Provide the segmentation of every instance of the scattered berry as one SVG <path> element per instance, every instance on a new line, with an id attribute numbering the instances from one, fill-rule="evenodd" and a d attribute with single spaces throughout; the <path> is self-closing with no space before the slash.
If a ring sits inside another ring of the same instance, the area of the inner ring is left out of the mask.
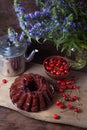
<path id="1" fill-rule="evenodd" d="M 62 93 L 64 91 L 61 87 L 59 90 L 59 93 Z"/>
<path id="2" fill-rule="evenodd" d="M 66 94 L 64 93 L 61 95 L 64 97 L 66 97 Z"/>
<path id="3" fill-rule="evenodd" d="M 67 85 L 66 84 L 63 80 L 61 83 L 61 86 Z"/>
<path id="4" fill-rule="evenodd" d="M 72 102 L 74 101 L 72 97 L 69 97 L 69 101 Z"/>
<path id="5" fill-rule="evenodd" d="M 64 97 L 65 101 L 69 101 L 69 98 L 68 97 Z"/>
<path id="6" fill-rule="evenodd" d="M 74 84 L 73 89 L 78 89 L 78 87 L 79 86 L 75 85 Z"/>
<path id="7" fill-rule="evenodd" d="M 59 103 L 60 105 L 61 103 L 58 99 L 56 102 L 56 106 L 57 104 L 59 107 Z"/>
<path id="8" fill-rule="evenodd" d="M 73 100 L 76 100 L 77 98 L 77 96 L 73 96 Z"/>
<path id="9" fill-rule="evenodd" d="M 60 102 L 59 106 L 62 110 L 64 107 L 65 106 L 61 103 Z"/>
<path id="10" fill-rule="evenodd" d="M 2 79 L 2 83 L 5 83 L 3 84 L 7 83 L 7 80 L 6 79 Z"/>
<path id="11" fill-rule="evenodd" d="M 68 89 L 72 89 L 73 87 L 74 86 L 70 85 L 69 84 Z"/>
<path id="12" fill-rule="evenodd" d="M 58 119 L 59 117 L 59 115 L 58 114 L 54 114 L 53 117 L 54 119 Z"/>
<path id="13" fill-rule="evenodd" d="M 72 109 L 72 105 L 70 104 L 68 104 L 67 107 L 68 109 Z"/>
<path id="14" fill-rule="evenodd" d="M 80 109 L 79 111 L 79 108 L 74 108 L 74 111 L 77 113 L 79 113 Z"/>
<path id="15" fill-rule="evenodd" d="M 73 76 L 68 78 L 57 79 L 56 82 L 57 86 L 55 87 L 54 88 L 55 91 L 58 91 L 61 96 L 62 96 L 63 102 L 61 102 L 62 100 L 61 101 L 57 100 L 56 103 L 57 106 L 61 109 L 63 109 L 62 112 L 68 111 L 70 110 L 74 110 L 75 113 L 79 113 L 80 111 L 80 110 L 76 105 L 74 109 L 72 105 L 73 103 L 75 106 L 74 102 L 77 101 L 78 101 L 79 95 L 79 89 L 78 89 L 79 87 L 75 84 L 76 80 L 76 78 L 77 77 Z M 45 64 L 44 65 L 44 66 L 48 73 L 49 72 L 51 74 L 52 74 L 57 77 L 60 76 L 62 76 L 63 78 L 64 75 L 69 73 L 69 67 L 67 61 L 60 57 L 56 58 L 57 57 L 55 57 L 47 59 Z M 56 114 L 54 114 L 54 119 L 58 119 L 60 117 Z M 73 90 L 75 93 L 78 92 L 78 96 L 76 95 L 74 95 Z M 69 102 L 71 103 L 67 105 L 68 102 Z M 66 110 L 64 109 L 62 108 L 67 108 Z"/>

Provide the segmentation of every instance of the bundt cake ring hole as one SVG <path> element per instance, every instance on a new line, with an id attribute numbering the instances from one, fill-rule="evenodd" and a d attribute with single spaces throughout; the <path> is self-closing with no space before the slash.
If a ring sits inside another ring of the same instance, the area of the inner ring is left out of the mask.
<path id="1" fill-rule="evenodd" d="M 26 93 L 27 90 L 33 91 L 37 91 L 38 89 L 38 87 L 34 80 L 33 80 L 29 82 L 28 83 L 28 84 L 23 87 L 23 89 Z"/>

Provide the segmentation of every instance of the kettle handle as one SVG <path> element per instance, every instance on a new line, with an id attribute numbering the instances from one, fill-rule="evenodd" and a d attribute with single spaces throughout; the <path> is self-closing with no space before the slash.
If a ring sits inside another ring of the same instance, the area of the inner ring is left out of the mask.
<path id="1" fill-rule="evenodd" d="M 24 54 L 25 60 L 25 62 L 29 62 L 32 61 L 33 57 L 34 58 L 35 53 L 39 52 L 38 51 L 37 49 L 34 49 L 29 55 L 27 58 Z"/>
<path id="2" fill-rule="evenodd" d="M 0 55 L 0 68 L 4 67 L 3 66 L 3 57 L 4 56 Z"/>

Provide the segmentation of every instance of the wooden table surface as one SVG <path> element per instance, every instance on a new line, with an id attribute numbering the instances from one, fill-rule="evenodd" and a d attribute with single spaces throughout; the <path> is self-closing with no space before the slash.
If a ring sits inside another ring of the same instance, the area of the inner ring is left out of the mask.
<path id="1" fill-rule="evenodd" d="M 21 114 L 14 111 L 6 108 L 0 107 L 0 130 L 86 130 L 86 129 L 75 127 L 67 125 L 63 125 L 62 123 L 62 125 L 58 124 L 48 123 L 49 122 L 40 121 L 28 118 L 23 115 L 21 115 Z"/>
<path id="2" fill-rule="evenodd" d="M 25 116 L 20 114 L 20 113 L 14 111 L 0 106 L 0 130 L 45 130 L 43 129 L 48 130 L 54 130 L 52 129 L 59 130 L 85 130 L 85 129 L 77 127 L 70 126 L 68 125 L 58 124 L 50 123 L 42 121 L 35 120 L 30 118 L 25 117 Z M 14 27 L 16 30 L 20 30 L 19 29 L 18 23 L 12 6 L 12 0 L 0 0 L 0 36 L 3 35 L 5 35 L 7 32 L 7 28 L 10 26 Z M 37 9 L 35 6 L 34 0 L 29 1 L 27 0 L 23 1 L 24 5 L 28 11 L 33 11 Z M 43 52 L 41 56 L 44 57 L 41 59 L 43 60 L 46 56 L 46 51 L 47 51 L 49 55 L 53 55 L 53 53 L 57 53 L 55 49 L 55 48 L 54 46 L 54 51 L 51 51 L 50 48 L 48 48 L 45 50 L 43 51 L 45 51 L 44 56 L 43 56 Z M 39 63 L 41 61 L 42 63 L 40 56 L 38 59 Z M 37 61 L 35 58 L 35 62 Z M 42 52 L 41 49 L 40 52 Z"/>

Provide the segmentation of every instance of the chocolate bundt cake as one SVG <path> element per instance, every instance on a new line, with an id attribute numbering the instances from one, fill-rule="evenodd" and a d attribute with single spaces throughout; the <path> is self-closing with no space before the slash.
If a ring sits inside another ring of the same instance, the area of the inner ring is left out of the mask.
<path id="1" fill-rule="evenodd" d="M 31 112 L 37 112 L 43 110 L 45 110 L 49 105 L 52 101 L 53 95 L 53 90 L 52 86 L 45 78 L 38 74 L 28 73 L 30 74 L 24 74 L 19 77 L 15 79 L 14 83 L 12 83 L 10 90 L 10 96 L 13 103 L 17 105 L 17 107 L 23 110 Z"/>

